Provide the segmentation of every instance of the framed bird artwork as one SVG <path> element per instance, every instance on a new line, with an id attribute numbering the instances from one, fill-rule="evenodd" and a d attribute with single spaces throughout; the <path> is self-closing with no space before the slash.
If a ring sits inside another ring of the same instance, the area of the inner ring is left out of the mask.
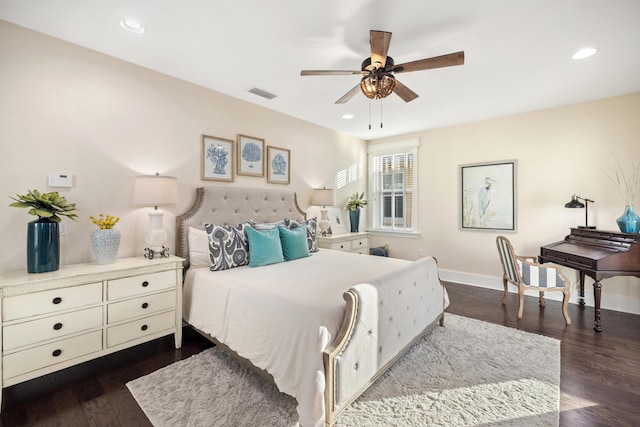
<path id="1" fill-rule="evenodd" d="M 460 228 L 464 230 L 487 230 L 516 231 L 516 178 L 517 160 L 512 160 L 499 161 L 460 165 Z"/>

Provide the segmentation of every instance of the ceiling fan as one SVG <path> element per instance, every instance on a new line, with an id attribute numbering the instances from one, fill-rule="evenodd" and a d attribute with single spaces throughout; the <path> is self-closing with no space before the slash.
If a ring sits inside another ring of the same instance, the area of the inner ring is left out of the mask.
<path id="1" fill-rule="evenodd" d="M 395 79 L 394 74 L 460 65 L 464 64 L 464 52 L 462 51 L 440 56 L 423 59 L 396 65 L 391 57 L 387 56 L 392 34 L 389 32 L 370 30 L 371 57 L 364 60 L 359 71 L 341 70 L 302 70 L 300 76 L 338 75 L 363 75 L 361 82 L 334 103 L 343 104 L 350 100 L 359 90 L 370 99 L 382 99 L 394 92 L 407 103 L 413 100 L 419 96 L 402 83 Z"/>

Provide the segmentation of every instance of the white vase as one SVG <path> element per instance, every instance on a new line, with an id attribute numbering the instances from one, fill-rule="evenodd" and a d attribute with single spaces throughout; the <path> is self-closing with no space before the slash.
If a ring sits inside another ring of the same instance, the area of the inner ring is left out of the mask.
<path id="1" fill-rule="evenodd" d="M 97 229 L 91 233 L 91 242 L 97 265 L 98 264 L 110 264 L 114 262 L 116 258 L 120 241 L 120 232 L 116 229 Z"/>

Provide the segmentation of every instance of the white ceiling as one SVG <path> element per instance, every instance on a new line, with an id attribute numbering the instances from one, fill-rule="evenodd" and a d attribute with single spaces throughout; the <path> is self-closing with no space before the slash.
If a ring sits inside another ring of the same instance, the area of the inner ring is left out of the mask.
<path id="1" fill-rule="evenodd" d="M 186 0 L 0 0 L 0 19 L 14 23 L 319 125 L 368 140 L 640 91 L 640 0 L 331 0 L 325 1 L 283 0 Z M 381 101 L 371 102 L 360 93 L 344 105 L 333 103 L 358 83 L 359 76 L 300 76 L 301 69 L 360 69 L 361 61 L 370 55 L 368 36 L 371 29 L 393 32 L 389 53 L 396 64 L 464 50 L 465 65 L 397 75 L 399 80 L 421 96 L 407 104 L 394 94 L 382 101 L 384 127 L 380 129 Z M 148 29 L 142 36 L 125 32 L 118 24 L 122 18 L 135 18 Z M 597 55 L 581 60 L 572 60 L 571 55 L 582 47 L 598 47 Z M 247 92 L 255 87 L 278 95 L 269 101 Z M 342 119 L 344 113 L 354 114 L 353 120 Z"/>

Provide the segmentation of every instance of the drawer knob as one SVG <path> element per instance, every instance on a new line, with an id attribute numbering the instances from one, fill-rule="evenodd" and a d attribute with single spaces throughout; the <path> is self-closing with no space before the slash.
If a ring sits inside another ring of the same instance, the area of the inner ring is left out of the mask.
<path id="1" fill-rule="evenodd" d="M 60 304 L 62 302 L 62 298 L 58 297 L 55 297 L 52 301 L 53 304 Z"/>
<path id="2" fill-rule="evenodd" d="M 149 282 L 147 281 L 143 281 L 142 283 L 142 287 L 147 287 L 149 284 Z"/>
<path id="3" fill-rule="evenodd" d="M 148 328 L 149 327 L 145 324 L 146 325 L 142 325 L 141 329 L 142 331 L 146 331 Z"/>
<path id="4" fill-rule="evenodd" d="M 53 357 L 57 357 L 61 355 L 62 351 L 61 349 L 57 349 L 53 351 L 52 354 Z"/>
<path id="5" fill-rule="evenodd" d="M 344 245 L 341 245 L 340 247 L 341 249 L 344 248 Z"/>
<path id="6" fill-rule="evenodd" d="M 144 303 L 140 306 L 144 309 L 148 308 L 149 304 L 145 302 L 146 303 Z"/>
<path id="7" fill-rule="evenodd" d="M 62 327 L 63 326 L 61 322 L 60 324 L 59 322 L 55 324 L 54 323 L 53 329 L 56 330 L 60 330 Z"/>

